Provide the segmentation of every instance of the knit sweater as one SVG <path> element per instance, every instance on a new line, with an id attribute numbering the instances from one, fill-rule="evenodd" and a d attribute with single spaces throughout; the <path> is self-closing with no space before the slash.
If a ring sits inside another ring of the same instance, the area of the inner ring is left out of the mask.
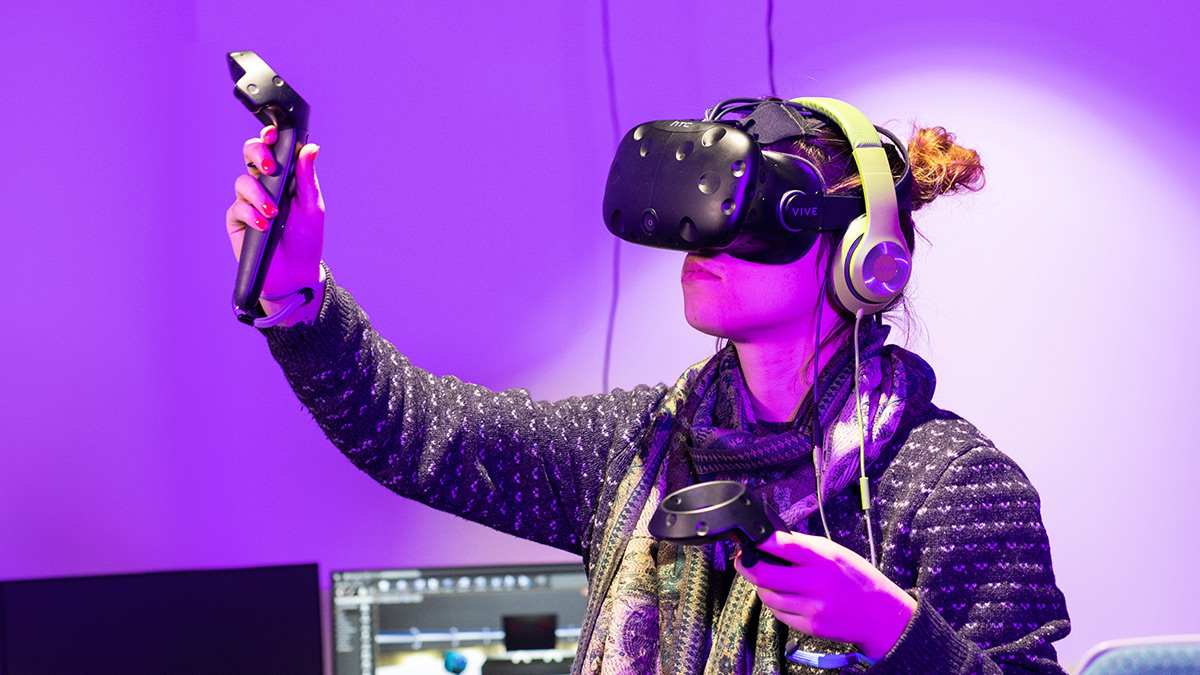
<path id="1" fill-rule="evenodd" d="M 351 296 L 327 275 L 324 305 L 315 323 L 263 331 L 293 389 L 335 445 L 358 467 L 398 494 L 520 537 L 582 555 L 594 573 L 591 546 L 610 514 L 608 498 L 650 430 L 673 424 L 673 410 L 662 402 L 687 391 L 689 381 L 550 402 L 534 401 L 525 390 L 494 391 L 450 377 L 437 377 L 414 366 L 374 330 Z M 1037 494 L 1018 466 L 969 423 L 932 405 L 932 371 L 918 400 L 908 404 L 905 424 L 867 473 L 872 485 L 873 523 L 881 572 L 918 599 L 917 611 L 894 648 L 868 670 L 872 673 L 1061 673 L 1052 643 L 1070 630 L 1062 594 L 1055 583 Z M 865 557 L 868 546 L 856 489 L 833 496 L 825 506 L 832 539 Z M 846 651 L 844 645 L 803 637 L 799 647 L 808 651 Z M 830 672 L 788 662 L 787 673 Z M 821 532 L 820 524 L 809 523 L 808 532 Z"/>

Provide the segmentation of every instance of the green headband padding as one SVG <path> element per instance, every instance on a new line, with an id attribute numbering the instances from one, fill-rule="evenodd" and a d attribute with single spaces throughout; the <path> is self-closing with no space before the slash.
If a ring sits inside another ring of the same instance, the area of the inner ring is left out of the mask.
<path id="1" fill-rule="evenodd" d="M 883 224 L 876 218 L 898 219 L 894 178 L 878 132 L 862 112 L 846 102 L 830 98 L 814 97 L 793 99 L 792 102 L 828 118 L 838 125 L 850 142 L 853 157 L 861 177 L 868 218 L 878 225 Z"/>
<path id="2" fill-rule="evenodd" d="M 888 161 L 888 155 L 884 152 L 880 134 L 861 111 L 849 103 L 831 98 L 793 98 L 792 102 L 809 109 L 834 121 L 845 134 L 860 175 L 863 180 L 863 200 L 866 204 L 869 227 L 880 228 L 884 227 L 899 228 L 899 217 L 896 203 L 895 180 L 892 176 L 892 166 Z"/>
<path id="3" fill-rule="evenodd" d="M 896 188 L 886 153 L 878 131 L 860 111 L 845 102 L 827 98 L 799 98 L 791 102 L 822 116 L 839 126 L 851 145 L 852 153 L 861 178 L 866 214 L 850 223 L 838 247 L 831 273 L 831 279 L 838 301 L 844 309 L 852 313 L 874 313 L 883 309 L 900 293 L 908 278 L 911 256 L 900 226 Z M 890 278 L 881 280 L 876 274 L 881 271 L 892 274 Z M 904 277 L 897 279 L 898 285 L 888 285 L 898 272 Z"/>

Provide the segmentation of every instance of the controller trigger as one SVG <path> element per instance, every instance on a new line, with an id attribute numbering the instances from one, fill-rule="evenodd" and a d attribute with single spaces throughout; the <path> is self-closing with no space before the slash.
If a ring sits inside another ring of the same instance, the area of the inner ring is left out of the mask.
<path id="1" fill-rule="evenodd" d="M 753 547 L 743 547 L 741 550 L 741 555 L 742 565 L 745 567 L 753 567 L 761 560 L 757 549 Z"/>

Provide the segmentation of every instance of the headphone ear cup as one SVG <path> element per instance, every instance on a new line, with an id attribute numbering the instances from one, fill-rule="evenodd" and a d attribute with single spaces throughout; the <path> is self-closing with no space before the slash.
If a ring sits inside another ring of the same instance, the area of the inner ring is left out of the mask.
<path id="1" fill-rule="evenodd" d="M 841 101 L 827 98 L 799 98 L 791 102 L 833 120 L 850 143 L 855 164 L 862 181 L 864 214 L 854 219 L 847 228 L 835 254 L 831 272 L 836 300 L 849 312 L 871 314 L 882 310 L 900 294 L 909 277 L 911 265 L 911 255 L 900 224 L 899 207 L 905 200 L 898 198 L 894 176 L 878 130 L 860 111 Z M 910 190 L 910 170 L 906 167 L 901 183 L 903 192 Z M 885 132 L 899 147 L 899 143 L 889 132 Z"/>
<path id="2" fill-rule="evenodd" d="M 868 216 L 864 214 L 853 220 L 847 228 L 836 250 L 830 272 L 836 299 L 843 309 L 855 315 L 860 309 L 866 316 L 881 311 L 901 293 L 908 280 L 911 268 L 911 255 L 904 241 L 887 235 L 871 237 L 868 231 Z"/>
<path id="3" fill-rule="evenodd" d="M 852 291 L 852 255 L 865 234 L 867 219 L 865 214 L 856 218 L 848 225 L 839 242 L 830 269 L 830 281 L 833 287 L 835 297 L 841 308 L 854 315 L 861 309 L 867 314 L 872 313 L 869 305 L 861 301 Z"/>

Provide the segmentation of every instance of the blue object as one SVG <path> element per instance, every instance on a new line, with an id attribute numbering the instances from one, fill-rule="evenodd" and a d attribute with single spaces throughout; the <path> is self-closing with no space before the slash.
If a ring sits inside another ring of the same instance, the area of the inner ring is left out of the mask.
<path id="1" fill-rule="evenodd" d="M 824 669 L 841 668 L 861 664 L 867 666 L 872 665 L 875 661 L 858 652 L 846 654 L 827 654 L 797 650 L 789 651 L 787 658 L 795 662 Z"/>
<path id="2" fill-rule="evenodd" d="M 1102 643 L 1091 649 L 1085 657 L 1079 675 L 1200 675 L 1200 634 L 1116 640 Z"/>
<path id="3" fill-rule="evenodd" d="M 463 673 L 467 666 L 467 660 L 463 654 L 455 651 L 450 651 L 446 653 L 444 660 L 444 665 L 447 672 L 457 675 Z"/>

